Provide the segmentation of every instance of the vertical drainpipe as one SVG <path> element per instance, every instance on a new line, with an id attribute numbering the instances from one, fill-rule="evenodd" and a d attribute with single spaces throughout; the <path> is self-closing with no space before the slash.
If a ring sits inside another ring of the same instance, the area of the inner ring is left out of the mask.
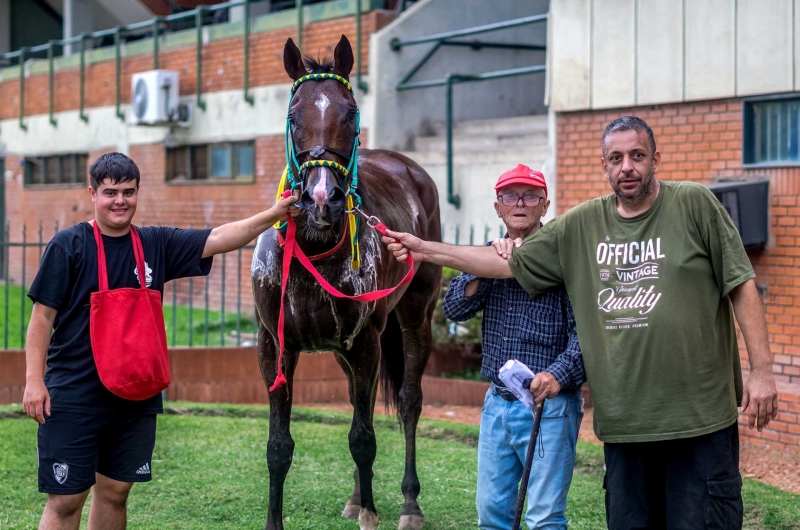
<path id="1" fill-rule="evenodd" d="M 356 5 L 356 12 L 355 19 L 356 27 L 356 63 L 357 81 L 356 86 L 366 94 L 368 90 L 368 84 L 362 80 L 362 34 L 361 19 L 362 11 L 361 0 L 354 0 Z"/>
<path id="2" fill-rule="evenodd" d="M 250 19 L 250 0 L 244 0 L 244 38 L 243 42 L 244 50 L 244 98 L 247 103 L 252 106 L 254 103 L 254 98 L 249 92 L 249 57 Z"/>
<path id="3" fill-rule="evenodd" d="M 297 14 L 297 30 L 296 35 L 297 43 L 297 47 L 302 50 L 302 39 L 303 17 L 303 4 L 302 0 L 296 0 L 295 3 Z"/>
<path id="4" fill-rule="evenodd" d="M 153 26 L 153 69 L 158 71 L 159 65 L 159 36 L 160 26 L 162 21 L 162 17 L 158 16 L 152 20 Z"/>
<path id="5" fill-rule="evenodd" d="M 195 17 L 196 31 L 197 38 L 196 43 L 196 98 L 196 104 L 199 109 L 205 111 L 206 105 L 202 98 L 202 56 L 203 34 L 203 16 L 206 8 L 202 6 L 197 8 Z"/>
<path id="6" fill-rule="evenodd" d="M 27 126 L 24 121 L 24 104 L 25 82 L 25 55 L 28 50 L 28 47 L 21 47 L 19 53 L 20 79 L 19 86 L 19 126 L 22 131 L 27 131 Z"/>
<path id="7" fill-rule="evenodd" d="M 446 145 L 447 167 L 447 197 L 448 203 L 452 204 L 456 209 L 460 209 L 460 197 L 454 193 L 453 164 L 453 85 L 458 79 L 456 75 L 452 74 L 448 74 L 446 81 Z"/>
<path id="8" fill-rule="evenodd" d="M 86 123 L 88 123 L 88 115 L 85 114 L 85 94 L 84 96 L 85 88 L 85 46 L 87 35 L 84 31 L 80 36 L 80 60 L 79 73 L 80 83 L 79 106 L 79 118 Z"/>
<path id="9" fill-rule="evenodd" d="M 48 53 L 47 51 L 49 68 L 49 121 L 52 126 L 57 127 L 57 121 L 54 116 L 54 46 L 58 41 L 54 40 L 50 40 L 48 44 Z"/>
<path id="10" fill-rule="evenodd" d="M 115 79 L 116 87 L 115 92 L 116 114 L 117 117 L 124 122 L 125 116 L 121 109 L 121 37 L 122 27 L 118 25 L 115 29 L 114 37 L 115 49 Z"/>

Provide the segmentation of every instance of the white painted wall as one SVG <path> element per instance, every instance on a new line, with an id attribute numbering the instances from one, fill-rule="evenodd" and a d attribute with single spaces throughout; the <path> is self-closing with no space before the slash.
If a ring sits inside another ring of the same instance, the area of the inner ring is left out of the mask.
<path id="1" fill-rule="evenodd" d="M 67 39 L 85 32 L 92 32 L 94 29 L 94 4 L 93 0 L 64 0 L 63 25 L 63 38 Z M 64 53 L 68 55 L 80 49 L 80 45 L 68 44 L 64 46 Z"/>
<path id="2" fill-rule="evenodd" d="M 152 18 L 153 14 L 146 8 L 136 0 L 93 0 L 106 11 L 113 14 L 118 20 L 120 24 L 130 24 L 146 20 Z"/>
<path id="3" fill-rule="evenodd" d="M 549 0 L 492 0 L 421 0 L 389 25 L 370 37 L 370 69 L 371 87 L 376 92 L 374 115 L 376 119 L 370 135 L 373 145 L 390 149 L 407 149 L 413 137 L 430 129 L 431 122 L 445 120 L 445 87 L 437 87 L 399 92 L 394 87 L 434 44 L 405 47 L 398 52 L 392 51 L 389 45 L 392 38 L 408 39 L 547 12 Z M 545 74 L 531 75 L 477 83 L 457 84 L 454 89 L 454 120 L 459 121 L 547 113 L 544 101 Z M 444 78 L 449 73 L 474 74 L 516 67 L 543 64 L 547 58 L 544 52 L 485 49 L 476 51 L 466 48 L 442 47 L 420 72 L 413 79 L 417 81 Z M 546 44 L 546 24 L 541 23 L 523 27 L 472 36 L 465 39 L 538 44 Z"/>
<path id="4" fill-rule="evenodd" d="M 549 101 L 553 110 L 558 111 L 609 108 L 775 93 L 800 90 L 800 0 L 552 0 L 550 11 L 549 86 Z"/>
<path id="5" fill-rule="evenodd" d="M 10 51 L 11 40 L 10 29 L 10 0 L 0 0 L 0 53 L 5 53 Z"/>
<path id="6" fill-rule="evenodd" d="M 551 3 L 548 21 L 548 99 L 551 109 L 574 108 L 585 108 L 590 106 L 591 83 L 591 32 L 586 30 L 591 26 L 591 5 L 587 2 L 566 2 L 562 0 L 555 0 Z M 579 27 L 582 31 L 573 31 Z"/>

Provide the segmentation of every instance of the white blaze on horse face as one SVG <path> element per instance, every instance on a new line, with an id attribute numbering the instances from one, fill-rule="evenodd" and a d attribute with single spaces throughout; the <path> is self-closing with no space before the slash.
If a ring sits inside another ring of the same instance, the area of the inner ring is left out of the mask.
<path id="1" fill-rule="evenodd" d="M 319 168 L 320 175 L 319 179 L 310 193 L 316 205 L 321 213 L 324 209 L 327 197 L 327 187 L 328 169 L 324 167 Z"/>
<path id="2" fill-rule="evenodd" d="M 315 105 L 321 112 L 321 116 L 324 121 L 325 110 L 329 107 L 330 102 L 325 94 L 320 94 L 319 98 L 315 101 Z"/>

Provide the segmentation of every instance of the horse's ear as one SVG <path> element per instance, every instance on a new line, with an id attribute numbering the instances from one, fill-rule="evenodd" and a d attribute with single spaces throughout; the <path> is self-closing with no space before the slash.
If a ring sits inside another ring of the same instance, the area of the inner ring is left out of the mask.
<path id="1" fill-rule="evenodd" d="M 284 67 L 287 73 L 292 80 L 296 80 L 307 74 L 307 72 L 303 63 L 301 53 L 299 49 L 290 37 L 285 44 L 283 57 Z"/>
<path id="2" fill-rule="evenodd" d="M 334 54 L 334 73 L 346 79 L 348 79 L 354 63 L 354 58 L 352 49 L 349 40 L 343 34 L 335 49 Z"/>

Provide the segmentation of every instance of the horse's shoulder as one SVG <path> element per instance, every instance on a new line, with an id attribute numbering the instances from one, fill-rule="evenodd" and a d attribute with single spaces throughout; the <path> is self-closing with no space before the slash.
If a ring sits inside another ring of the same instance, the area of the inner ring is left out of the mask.
<path id="1" fill-rule="evenodd" d="M 251 276 L 256 277 L 261 277 L 268 274 L 280 264 L 277 259 L 277 255 L 280 248 L 275 230 L 272 228 L 260 234 L 256 240 L 251 268 Z"/>

